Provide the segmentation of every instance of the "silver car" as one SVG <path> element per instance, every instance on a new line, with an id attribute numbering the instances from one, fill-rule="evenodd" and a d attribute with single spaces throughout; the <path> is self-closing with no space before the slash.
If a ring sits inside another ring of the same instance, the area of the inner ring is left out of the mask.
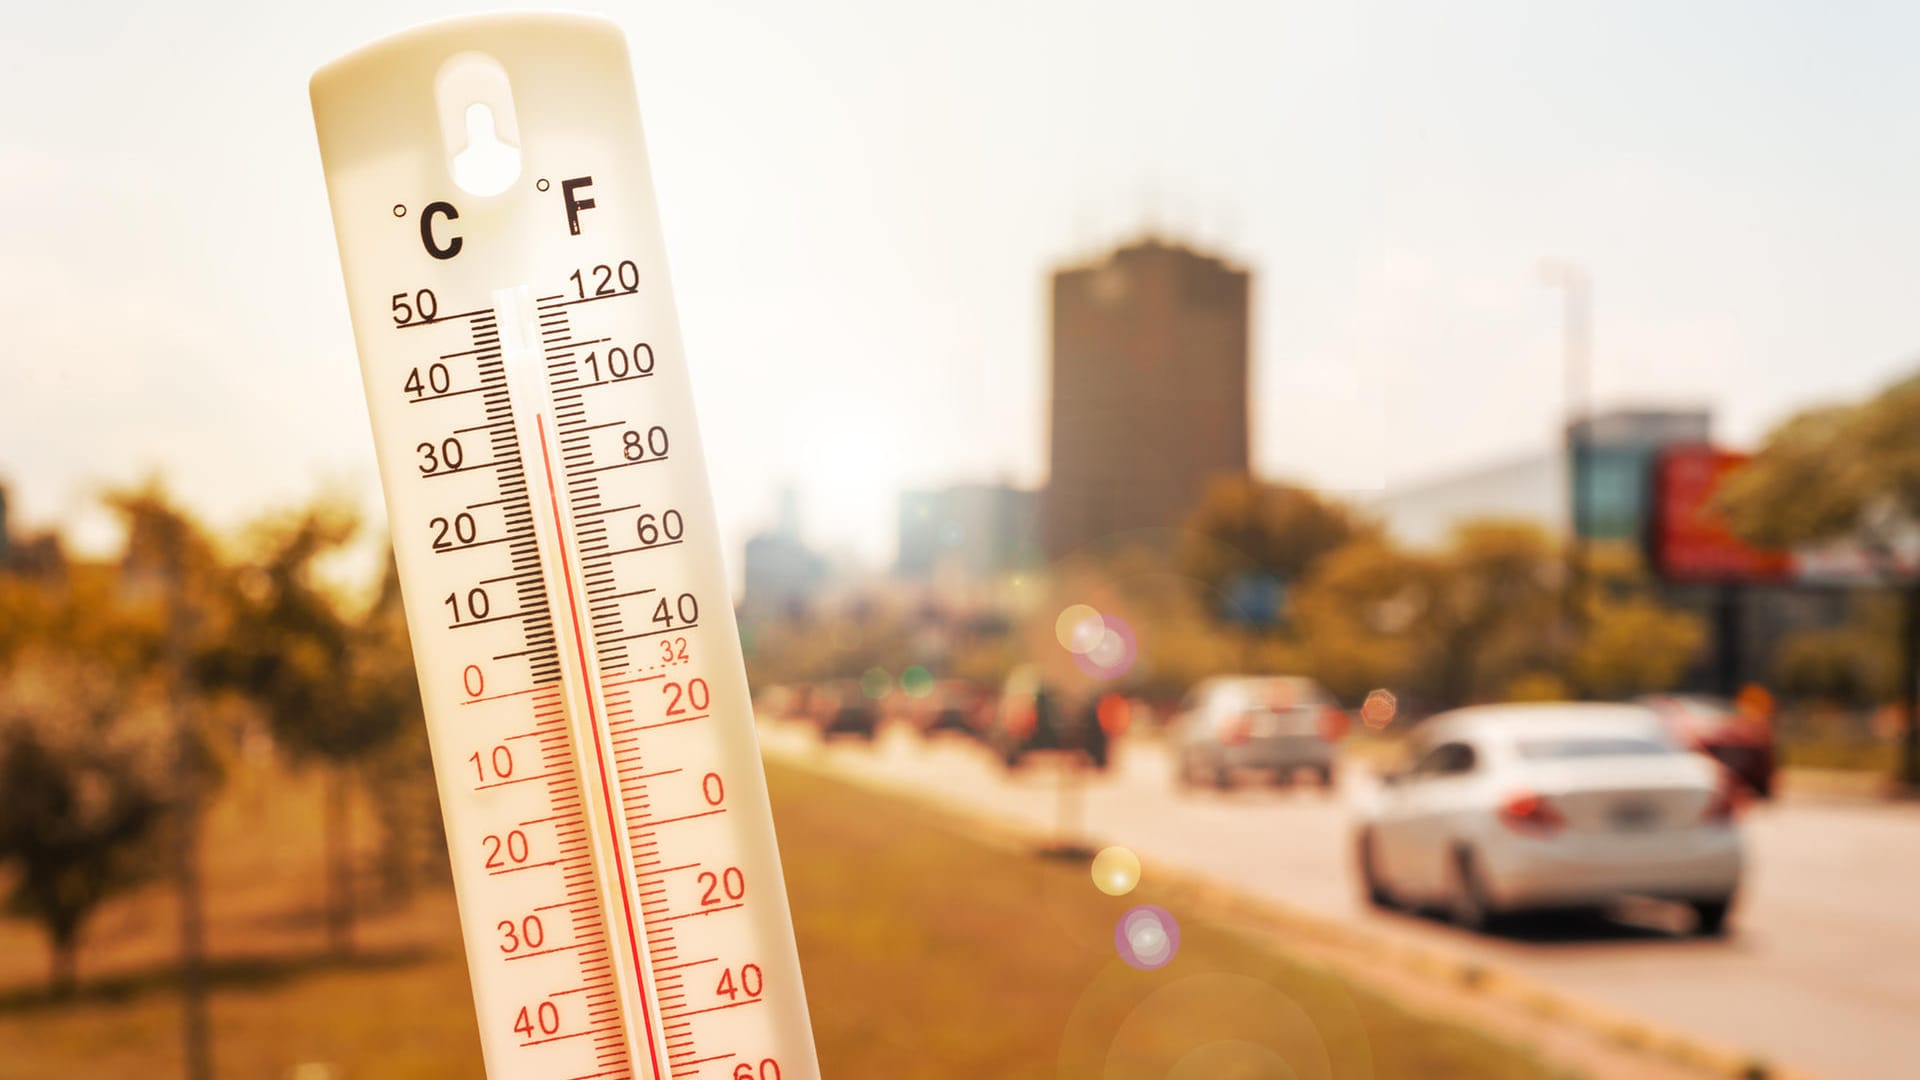
<path id="1" fill-rule="evenodd" d="M 1308 678 L 1293 676 L 1225 676 L 1206 679 L 1192 688 L 1183 701 L 1174 725 L 1173 748 L 1177 781 L 1184 786 L 1206 784 L 1229 790 L 1250 772 L 1274 783 L 1288 783 L 1300 770 L 1310 772 L 1323 787 L 1331 787 L 1334 773 L 1334 745 L 1347 729 L 1348 719 L 1321 685 Z"/>

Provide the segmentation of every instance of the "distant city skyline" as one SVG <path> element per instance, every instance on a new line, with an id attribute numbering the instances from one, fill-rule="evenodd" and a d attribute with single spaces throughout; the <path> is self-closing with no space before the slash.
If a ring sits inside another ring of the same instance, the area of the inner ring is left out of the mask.
<path id="1" fill-rule="evenodd" d="M 1911 367 L 1920 338 L 1910 314 L 1920 281 L 1920 145 L 1904 111 L 1920 90 L 1905 44 L 1920 36 L 1920 10 L 1739 3 L 1556 5 L 1493 0 L 1466 5 L 1213 4 L 1069 3 L 930 11 L 875 3 L 737 8 L 592 3 L 628 30 L 728 557 L 774 516 L 777 490 L 796 486 L 814 543 L 882 566 L 893 554 L 898 492 L 972 480 L 1040 487 L 1046 478 L 1046 276 L 1149 231 L 1218 251 L 1253 271 L 1252 452 L 1255 473 L 1365 493 L 1554 444 L 1559 422 L 1558 298 L 1534 274 L 1546 255 L 1579 262 L 1594 282 L 1596 403 L 1710 405 L 1723 438 L 1744 445 L 1799 406 L 1864 394 Z M 50 4 L 9 11 L 0 34 L 0 341 L 0 466 L 21 528 L 75 521 L 97 488 L 160 472 L 190 505 L 226 527 L 331 486 L 377 512 L 377 482 L 304 80 L 317 65 L 403 26 L 471 9 L 415 0 L 288 6 L 193 1 L 112 12 Z"/>

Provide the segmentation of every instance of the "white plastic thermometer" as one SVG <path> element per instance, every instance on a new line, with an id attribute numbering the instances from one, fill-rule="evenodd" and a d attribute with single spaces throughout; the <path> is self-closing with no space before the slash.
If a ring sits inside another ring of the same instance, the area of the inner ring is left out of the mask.
<path id="1" fill-rule="evenodd" d="M 494 1080 L 661 1079 L 812 1080 L 818 1071 L 781 872 L 623 35 L 602 19 L 545 14 L 480 17 L 441 23 L 383 40 L 325 67 L 311 82 L 313 106 L 426 713 L 486 1066 Z"/>

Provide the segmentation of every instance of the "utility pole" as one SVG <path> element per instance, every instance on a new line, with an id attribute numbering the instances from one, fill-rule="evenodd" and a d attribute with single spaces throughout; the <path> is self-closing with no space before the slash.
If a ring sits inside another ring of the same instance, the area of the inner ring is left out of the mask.
<path id="1" fill-rule="evenodd" d="M 1575 638 L 1583 623 L 1588 541 L 1591 527 L 1587 486 L 1591 382 L 1591 285 L 1585 271 L 1576 264 L 1561 260 L 1542 260 L 1539 273 L 1544 282 L 1560 289 L 1563 298 L 1562 339 L 1563 424 L 1569 483 L 1569 535 L 1566 550 L 1566 582 L 1563 594 L 1564 618 L 1569 639 Z"/>

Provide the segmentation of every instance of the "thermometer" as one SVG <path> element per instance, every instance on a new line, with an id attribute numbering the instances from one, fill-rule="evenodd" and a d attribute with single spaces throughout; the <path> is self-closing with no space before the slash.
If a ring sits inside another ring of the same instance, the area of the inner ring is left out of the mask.
<path id="1" fill-rule="evenodd" d="M 514 14 L 447 21 L 382 40 L 332 63 L 312 78 L 312 103 L 426 716 L 487 1074 L 495 1080 L 668 1079 L 811 1080 L 819 1075 L 786 897 L 624 38 L 610 22 L 581 16 Z"/>

